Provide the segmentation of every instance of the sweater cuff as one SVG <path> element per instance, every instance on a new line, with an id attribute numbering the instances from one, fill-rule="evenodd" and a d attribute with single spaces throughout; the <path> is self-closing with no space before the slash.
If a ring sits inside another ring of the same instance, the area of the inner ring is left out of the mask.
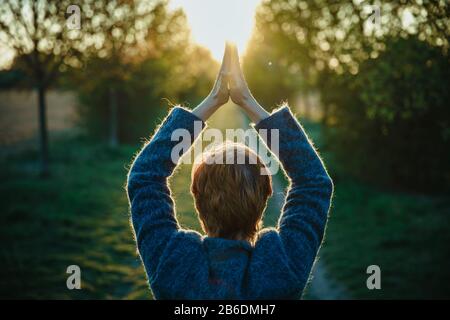
<path id="1" fill-rule="evenodd" d="M 183 127 L 189 127 L 189 124 L 193 123 L 196 121 L 200 121 L 202 125 L 202 129 L 207 124 L 201 119 L 192 113 L 189 109 L 179 106 L 175 106 L 170 113 L 169 117 L 177 120 L 177 123 L 184 124 Z"/>
<path id="2" fill-rule="evenodd" d="M 172 134 L 173 131 L 177 129 L 183 129 L 188 130 L 191 136 L 193 142 L 203 130 L 206 126 L 206 123 L 196 116 L 189 110 L 179 106 L 177 106 L 172 109 L 164 122 L 161 126 L 161 130 L 166 134 Z"/>
<path id="3" fill-rule="evenodd" d="M 285 106 L 280 108 L 273 111 L 270 116 L 264 119 L 257 123 L 254 127 L 256 130 L 263 129 L 278 129 L 286 125 L 286 120 L 289 119 L 293 119 L 293 115 L 292 115 L 288 106 Z"/>

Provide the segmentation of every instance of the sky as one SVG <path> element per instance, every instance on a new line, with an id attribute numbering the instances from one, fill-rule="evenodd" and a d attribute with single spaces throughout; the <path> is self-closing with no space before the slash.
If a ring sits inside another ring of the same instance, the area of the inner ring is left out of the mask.
<path id="1" fill-rule="evenodd" d="M 226 40 L 232 41 L 236 43 L 242 55 L 253 30 L 255 9 L 261 0 L 170 0 L 170 8 L 177 8 L 181 7 L 186 13 L 194 41 L 210 50 L 214 58 L 219 61 L 222 58 Z"/>

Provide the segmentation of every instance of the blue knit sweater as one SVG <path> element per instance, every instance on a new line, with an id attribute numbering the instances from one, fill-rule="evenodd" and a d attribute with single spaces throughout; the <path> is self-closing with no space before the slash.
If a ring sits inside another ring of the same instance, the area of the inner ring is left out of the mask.
<path id="1" fill-rule="evenodd" d="M 206 237 L 194 231 L 181 229 L 176 220 L 175 207 L 167 182 L 176 167 L 171 158 L 172 147 L 179 142 L 170 140 L 173 130 L 179 128 L 186 129 L 194 140 L 194 121 L 201 121 L 189 111 L 180 107 L 175 107 L 163 122 L 150 141 L 143 148 L 136 158 L 129 172 L 127 189 L 131 210 L 131 218 L 139 253 L 146 271 L 155 299 L 297 299 L 301 297 L 323 237 L 333 190 L 333 184 L 322 163 L 302 128 L 286 106 L 256 125 L 256 129 L 279 129 L 279 159 L 291 183 L 277 228 L 262 229 L 254 246 L 245 241 Z"/>

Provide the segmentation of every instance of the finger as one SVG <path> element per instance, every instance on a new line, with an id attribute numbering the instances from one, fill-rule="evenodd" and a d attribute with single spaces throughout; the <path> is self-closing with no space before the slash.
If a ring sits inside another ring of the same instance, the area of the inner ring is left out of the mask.
<path id="1" fill-rule="evenodd" d="M 227 42 L 226 41 L 225 49 L 224 53 L 220 70 L 220 75 L 227 75 L 230 71 L 231 58 L 230 55 L 230 44 Z"/>
<path id="2" fill-rule="evenodd" d="M 226 42 L 225 49 L 223 57 L 221 66 L 215 82 L 214 84 L 213 91 L 216 92 L 220 91 L 223 86 L 227 86 L 228 82 L 229 75 L 230 55 L 230 48 L 228 42 Z"/>
<path id="3" fill-rule="evenodd" d="M 224 67 L 226 59 L 226 48 L 225 51 L 221 67 L 220 68 L 219 72 L 216 77 L 211 93 L 213 95 L 217 95 L 221 89 L 223 85 L 224 73 Z"/>
<path id="4" fill-rule="evenodd" d="M 241 70 L 239 57 L 238 50 L 237 46 L 234 43 L 230 45 L 231 47 L 231 62 L 232 68 L 231 66 L 232 71 L 235 75 L 240 76 L 242 75 L 242 70 Z"/>

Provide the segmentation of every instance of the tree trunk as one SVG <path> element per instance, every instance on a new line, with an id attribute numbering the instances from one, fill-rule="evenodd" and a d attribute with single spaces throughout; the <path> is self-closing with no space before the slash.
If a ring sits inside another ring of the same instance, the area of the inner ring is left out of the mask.
<path id="1" fill-rule="evenodd" d="M 115 89 L 111 88 L 110 87 L 109 96 L 109 116 L 110 120 L 109 127 L 110 131 L 109 140 L 110 147 L 114 148 L 118 146 L 118 135 L 117 131 L 118 125 L 117 121 L 118 117 L 117 97 Z"/>
<path id="2" fill-rule="evenodd" d="M 40 154 L 40 175 L 43 177 L 47 177 L 49 174 L 49 167 L 48 144 L 48 134 L 46 112 L 46 88 L 40 85 L 38 88 L 38 102 L 39 124 L 39 132 Z"/>

